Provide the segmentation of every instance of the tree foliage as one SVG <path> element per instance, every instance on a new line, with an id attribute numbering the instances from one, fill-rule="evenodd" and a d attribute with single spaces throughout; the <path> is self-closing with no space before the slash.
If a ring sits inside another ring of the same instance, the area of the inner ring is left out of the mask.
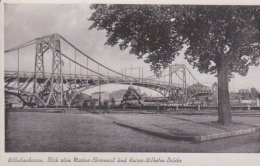
<path id="1" fill-rule="evenodd" d="M 225 125 L 231 124 L 231 110 L 229 98 L 228 77 L 235 73 L 242 75 L 246 75 L 250 65 L 259 65 L 260 57 L 260 6 L 192 6 L 170 5 L 104 5 L 92 5 L 91 7 L 94 11 L 89 20 L 94 21 L 90 28 L 96 28 L 99 30 L 106 30 L 107 40 L 106 44 L 113 46 L 118 45 L 121 50 L 130 49 L 129 53 L 137 55 L 138 58 L 145 58 L 145 62 L 150 63 L 152 70 L 156 73 L 160 73 L 161 68 L 165 68 L 174 61 L 181 51 L 184 51 L 185 58 L 193 67 L 198 69 L 202 73 L 206 73 L 217 74 L 218 78 L 218 122 Z"/>
<path id="2" fill-rule="evenodd" d="M 145 62 L 150 63 L 153 70 L 157 71 L 168 66 L 179 55 L 181 50 L 185 47 L 185 57 L 192 66 L 198 68 L 199 72 L 216 74 L 219 63 L 219 56 L 225 55 L 225 62 L 229 73 L 234 72 L 244 75 L 248 72 L 249 66 L 252 65 L 258 66 L 259 62 L 259 54 L 260 46 L 259 42 L 260 20 L 260 6 L 185 6 L 163 5 L 92 5 L 91 7 L 94 11 L 89 20 L 94 21 L 90 28 L 96 28 L 99 30 L 106 30 L 108 38 L 106 44 L 113 46 L 118 45 L 122 51 L 130 47 L 130 53 L 136 55 L 140 58 L 145 57 Z"/>
<path id="3" fill-rule="evenodd" d="M 254 99 L 258 98 L 260 94 L 256 88 L 252 87 L 250 90 L 252 100 L 253 99 Z"/>

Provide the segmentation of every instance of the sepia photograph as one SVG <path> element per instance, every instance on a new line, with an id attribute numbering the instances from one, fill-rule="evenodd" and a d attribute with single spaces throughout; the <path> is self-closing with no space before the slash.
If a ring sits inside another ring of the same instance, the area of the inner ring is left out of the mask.
<path id="1" fill-rule="evenodd" d="M 132 157 L 119 158 L 113 157 L 106 158 L 98 157 L 64 158 L 64 162 L 105 163 L 171 164 L 183 163 L 182 157 L 170 157 L 172 153 L 250 154 L 259 156 L 260 146 L 260 5 L 155 4 L 90 3 L 86 4 L 68 3 L 3 3 L 4 22 L 3 26 L 4 42 L 3 52 L 4 64 L 3 78 L 4 110 L 4 152 L 9 155 L 48 152 L 60 153 L 58 152 L 119 153 L 169 153 L 167 157 L 148 157 L 144 158 Z M 49 163 L 62 162 L 60 158 L 49 157 L 45 160 L 15 156 L 8 158 L 8 162 L 18 164 L 22 162 L 40 162 Z"/>

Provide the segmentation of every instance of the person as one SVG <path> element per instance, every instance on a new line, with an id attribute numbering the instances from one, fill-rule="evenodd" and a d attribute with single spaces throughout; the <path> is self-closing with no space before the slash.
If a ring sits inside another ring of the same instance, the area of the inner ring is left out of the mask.
<path id="1" fill-rule="evenodd" d="M 115 100 L 113 96 L 111 99 L 112 106 L 114 107 L 115 105 Z"/>

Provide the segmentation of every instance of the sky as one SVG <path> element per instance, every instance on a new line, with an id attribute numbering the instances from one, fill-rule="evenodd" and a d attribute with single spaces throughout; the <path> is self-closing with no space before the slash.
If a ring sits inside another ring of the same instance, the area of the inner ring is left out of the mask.
<path id="1" fill-rule="evenodd" d="M 139 59 L 135 56 L 130 54 L 126 51 L 122 51 L 117 47 L 111 47 L 104 44 L 106 41 L 105 31 L 97 31 L 96 29 L 90 30 L 87 28 L 93 23 L 88 20 L 92 12 L 87 4 L 5 4 L 4 19 L 4 38 L 5 50 L 39 37 L 55 33 L 57 33 L 61 35 L 71 42 L 84 52 L 94 59 L 108 67 L 120 72 L 122 68 L 139 67 L 143 67 L 145 77 L 147 77 L 154 74 L 150 71 L 149 65 L 143 62 L 144 59 Z M 252 87 L 256 87 L 260 92 L 260 66 L 256 67 L 251 67 L 246 77 L 243 77 L 235 74 L 235 78 L 232 79 L 229 85 L 231 91 L 237 91 L 240 89 L 249 89 Z M 171 64 L 186 64 L 195 77 L 203 84 L 211 87 L 212 84 L 218 80 L 212 75 L 199 73 L 196 69 L 193 69 L 184 59 L 182 54 Z M 29 48 L 21 53 L 20 63 L 24 70 L 33 70 L 34 56 L 33 52 Z M 16 53 L 5 54 L 5 70 L 13 70 L 17 67 L 16 60 Z M 115 90 L 115 85 L 111 85 L 110 88 L 113 87 L 111 91 Z M 116 89 L 125 88 L 125 86 L 117 86 L 119 87 Z M 157 93 L 145 91 L 149 94 L 155 94 Z M 95 91 L 96 89 L 92 89 L 91 93 Z M 103 87 L 105 89 L 109 87 Z"/>

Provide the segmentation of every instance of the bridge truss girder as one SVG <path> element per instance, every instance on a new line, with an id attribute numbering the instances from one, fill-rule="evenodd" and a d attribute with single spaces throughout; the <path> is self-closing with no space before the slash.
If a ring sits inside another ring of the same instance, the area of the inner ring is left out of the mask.
<path id="1" fill-rule="evenodd" d="M 182 103 L 182 104 L 186 104 L 194 95 L 201 94 L 208 94 L 212 92 L 208 89 L 203 90 L 191 88 L 188 88 L 184 90 L 182 86 L 178 86 L 174 85 L 171 86 L 167 85 L 159 85 L 147 84 L 140 82 L 131 82 L 133 83 L 127 82 L 118 82 L 121 84 L 129 84 L 133 85 L 147 88 L 155 91 L 159 93 L 170 100 L 176 101 Z M 186 93 L 184 92 L 185 90 L 186 92 Z"/>
<path id="2" fill-rule="evenodd" d="M 23 72 L 23 76 L 20 72 L 19 83 L 19 87 L 17 79 L 18 79 L 16 72 L 13 73 L 5 77 L 5 92 L 9 94 L 11 94 L 18 97 L 27 105 L 34 104 L 32 103 L 37 103 L 42 106 L 70 106 L 72 102 L 73 104 L 73 100 L 81 91 L 81 89 L 88 89 L 90 86 L 97 85 L 99 81 L 98 80 L 94 80 L 90 78 L 88 79 L 83 79 L 77 76 L 67 77 L 63 77 L 63 82 L 57 79 L 53 79 L 53 84 L 57 84 L 62 85 L 64 86 L 63 93 L 63 101 L 62 105 L 58 105 L 53 102 L 46 103 L 47 99 L 48 99 L 51 87 L 52 75 L 53 74 L 48 73 L 48 75 L 45 75 L 45 78 L 41 77 L 37 77 L 37 79 L 35 79 L 35 74 L 33 73 L 29 73 L 32 75 L 25 75 Z M 61 97 L 59 96 L 53 96 L 58 93 L 62 93 L 55 90 L 57 89 L 54 89 L 55 91 L 54 95 L 50 97 Z M 36 86 L 38 89 L 35 90 Z"/>
<path id="3" fill-rule="evenodd" d="M 117 78 L 118 79 L 113 78 L 113 79 L 99 77 L 95 78 L 88 76 L 72 75 L 66 76 L 68 75 L 63 75 L 63 87 L 64 85 L 63 94 L 63 99 L 64 101 L 63 105 L 71 106 L 74 101 L 75 97 L 83 91 L 93 87 L 110 83 L 133 85 L 148 88 L 155 91 L 172 100 L 180 102 L 184 104 L 188 102 L 191 97 L 199 93 L 209 93 L 209 90 L 203 90 L 187 88 L 187 96 L 184 96 L 182 86 L 178 86 L 174 85 L 170 87 L 171 86 L 165 85 L 157 85 L 153 84 L 145 83 L 141 81 L 127 81 L 123 79 Z M 18 86 L 16 84 L 17 74 L 13 73 L 5 79 L 6 85 L 6 89 L 18 90 L 19 95 L 28 97 L 32 96 L 28 102 L 32 101 L 39 103 L 43 105 L 46 100 L 44 97 L 50 92 L 45 90 L 43 90 L 37 93 L 32 93 L 29 86 L 30 81 L 34 79 L 34 75 L 28 76 L 20 77 L 20 84 L 19 89 L 15 88 Z M 46 87 L 50 86 L 51 74 L 45 74 L 45 78 L 39 77 L 37 79 L 37 84 L 41 84 L 41 86 Z M 60 80 L 54 80 L 54 83 L 60 83 Z M 53 105 L 52 103 L 48 103 L 50 104 L 45 106 Z M 11 81 L 14 84 L 10 84 Z"/>

